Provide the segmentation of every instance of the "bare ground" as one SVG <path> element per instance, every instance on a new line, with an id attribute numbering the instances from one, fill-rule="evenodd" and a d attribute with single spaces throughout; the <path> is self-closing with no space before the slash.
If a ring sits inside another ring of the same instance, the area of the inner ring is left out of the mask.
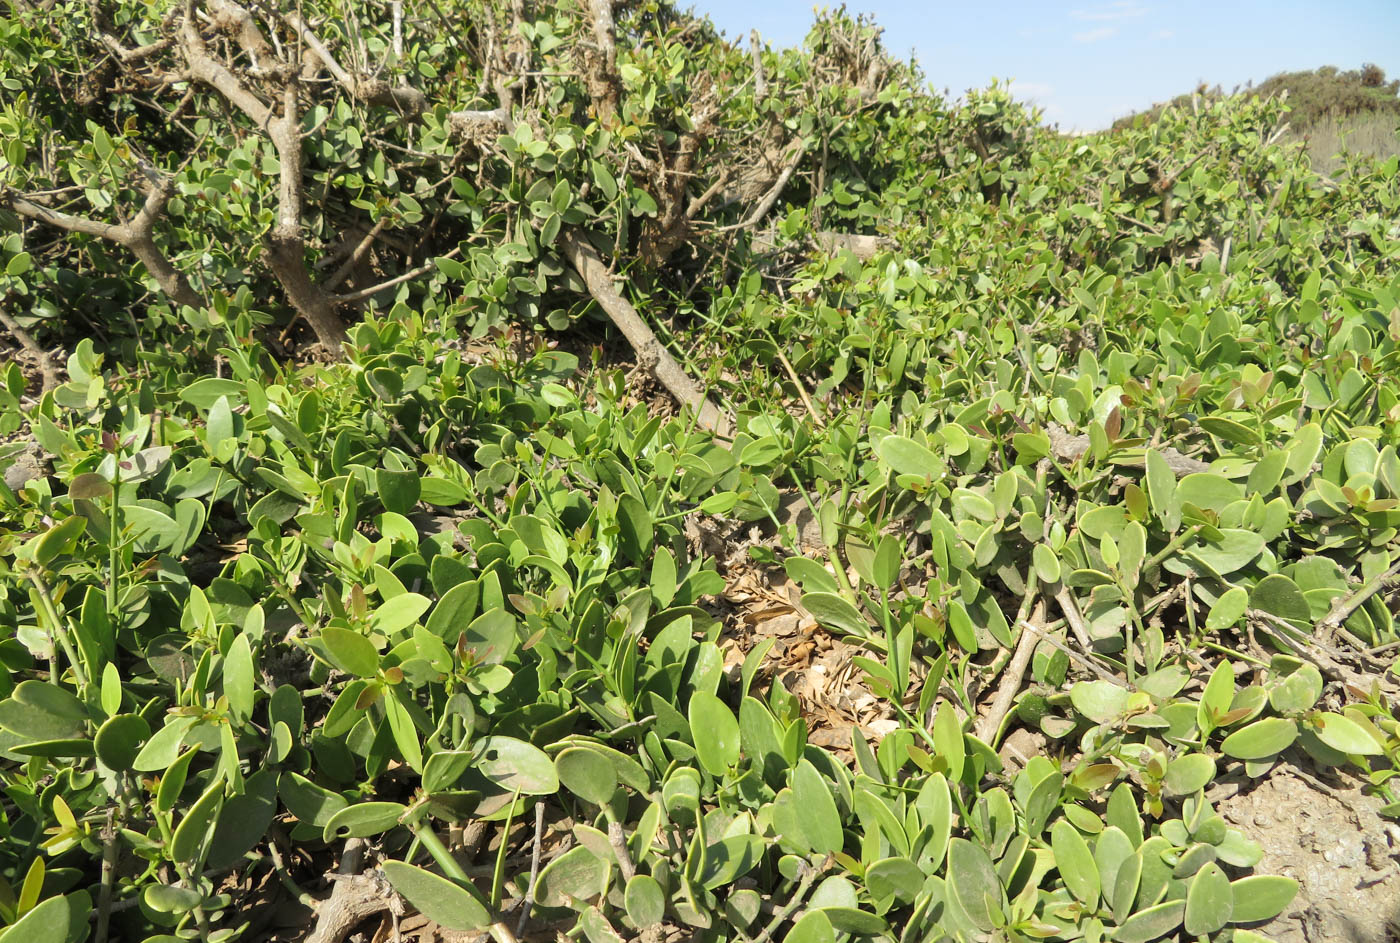
<path id="1" fill-rule="evenodd" d="M 1352 778 L 1327 781 L 1293 767 L 1281 765 L 1251 787 L 1218 804 L 1222 816 L 1263 846 L 1264 854 L 1254 873 L 1284 875 L 1298 880 L 1301 889 L 1290 907 L 1282 915 L 1257 930 L 1278 943 L 1395 943 L 1400 940 L 1400 827 L 1380 817 L 1381 800 L 1363 792 L 1360 782 Z"/>

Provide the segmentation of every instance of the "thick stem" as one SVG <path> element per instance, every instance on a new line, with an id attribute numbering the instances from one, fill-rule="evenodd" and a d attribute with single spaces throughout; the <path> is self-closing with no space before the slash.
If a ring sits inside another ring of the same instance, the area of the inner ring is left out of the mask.
<path id="1" fill-rule="evenodd" d="M 80 694 L 87 688 L 87 678 L 80 657 L 74 648 L 66 627 L 49 590 L 39 573 L 31 571 L 28 577 L 40 596 L 48 620 L 52 623 L 54 637 L 61 647 L 71 666 Z M 57 678 L 50 678 L 57 684 Z"/>
<path id="2" fill-rule="evenodd" d="M 283 90 L 283 115 L 271 124 L 269 133 L 279 157 L 278 217 L 269 239 L 269 262 L 290 303 L 309 323 L 321 344 L 333 351 L 339 351 L 346 337 L 346 327 L 336 311 L 330 296 L 312 281 L 305 262 L 301 220 L 304 196 L 299 108 L 295 80 L 289 80 Z"/>
<path id="3" fill-rule="evenodd" d="M 19 214 L 64 231 L 94 236 L 120 245 L 131 251 L 146 268 L 163 293 L 179 304 L 199 308 L 205 307 L 205 299 L 193 289 L 187 278 L 169 260 L 156 244 L 153 235 L 154 225 L 159 218 L 170 195 L 170 180 L 164 179 L 152 183 L 142 208 L 131 222 L 123 225 L 105 223 L 51 209 L 16 194 L 7 194 L 5 202 Z"/>
<path id="4" fill-rule="evenodd" d="M 1003 722 L 1010 711 L 1020 690 L 1033 655 L 1040 639 L 1038 632 L 1026 630 L 1023 624 L 1027 621 L 1037 629 L 1044 624 L 1045 604 L 1037 601 L 1027 620 L 1024 606 L 1015 623 L 1021 634 L 997 692 L 991 704 L 976 725 L 976 737 L 995 748 Z M 1036 592 L 1033 576 L 1030 589 L 1027 595 L 1027 602 L 1035 596 Z"/>
<path id="5" fill-rule="evenodd" d="M 42 392 L 47 392 L 58 385 L 58 371 L 51 356 L 33 338 L 22 326 L 3 311 L 0 311 L 0 322 L 19 344 L 37 360 L 42 377 Z"/>
<path id="6" fill-rule="evenodd" d="M 616 62 L 615 24 L 612 9 L 612 0 L 589 0 L 589 9 L 594 35 L 594 47 L 586 57 L 588 89 L 597 117 L 606 126 L 617 111 L 621 92 L 621 81 Z"/>
<path id="7" fill-rule="evenodd" d="M 561 233 L 559 243 L 565 255 L 584 280 L 592 296 L 612 321 L 622 332 L 636 353 L 640 362 L 645 365 L 677 400 L 694 410 L 701 426 L 720 435 L 727 433 L 729 421 L 727 416 L 710 400 L 661 343 L 637 311 L 615 288 L 606 265 L 583 233 L 570 229 Z"/>

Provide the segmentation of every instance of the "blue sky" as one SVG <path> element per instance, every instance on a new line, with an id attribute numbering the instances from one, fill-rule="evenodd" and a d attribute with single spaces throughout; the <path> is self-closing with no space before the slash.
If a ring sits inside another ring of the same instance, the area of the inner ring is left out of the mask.
<path id="1" fill-rule="evenodd" d="M 1284 71 L 1330 65 L 1352 70 L 1369 61 L 1382 66 L 1390 77 L 1400 77 L 1400 0 L 1218 0 L 1041 2 L 1010 0 L 950 3 L 945 0 L 847 0 L 849 11 L 874 13 L 892 53 L 915 54 L 933 86 L 958 94 L 970 87 L 983 87 L 994 77 L 1014 80 L 1018 95 L 1045 108 L 1046 119 L 1069 131 L 1103 128 L 1119 117 L 1191 89 L 1201 80 L 1228 88 Z M 697 11 L 709 15 L 732 39 L 756 27 L 767 41 L 784 46 L 800 42 L 813 18 L 812 0 L 692 0 Z"/>

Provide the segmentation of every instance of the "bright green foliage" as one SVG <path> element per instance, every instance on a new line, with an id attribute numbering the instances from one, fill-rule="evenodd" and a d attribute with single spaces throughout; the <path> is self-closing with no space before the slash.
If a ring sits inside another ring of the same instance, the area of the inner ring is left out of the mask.
<path id="1" fill-rule="evenodd" d="M 351 330 L 343 362 L 284 364 L 257 338 L 287 312 L 253 250 L 271 213 L 259 139 L 208 119 L 209 150 L 181 168 L 166 241 L 220 302 L 175 312 L 101 242 L 6 242 L 7 292 L 31 300 L 31 326 L 84 294 L 135 314 L 74 345 L 63 384 L 32 399 L 17 366 L 0 369 L 0 430 L 38 445 L 51 467 L 0 497 L 0 748 L 7 802 L 0 863 L 0 920 L 48 942 L 80 943 L 101 893 L 103 848 L 122 861 L 110 886 L 128 937 L 236 938 L 245 922 L 220 882 L 229 867 L 266 879 L 272 825 L 319 862 L 357 838 L 404 901 L 447 928 L 508 935 L 527 891 L 535 809 L 574 839 L 537 872 L 530 921 L 572 924 L 586 940 L 626 939 L 659 922 L 688 927 L 704 940 L 1243 939 L 1293 900 L 1292 880 L 1253 872 L 1263 852 L 1207 798 L 1214 778 L 1308 758 L 1363 775 L 1397 814 L 1394 571 L 1400 556 L 1400 175 L 1394 158 L 1325 182 L 1272 134 L 1285 116 L 1278 102 L 1226 99 L 1109 137 L 1059 138 L 995 87 L 954 105 L 925 92 L 912 68 L 884 60 L 886 82 L 865 96 L 847 61 L 875 32 L 838 14 L 820 20 L 804 50 L 763 53 L 767 82 L 803 92 L 756 99 L 750 57 L 669 8 L 641 5 L 619 24 L 623 116 L 613 131 L 589 117 L 578 81 L 535 87 L 556 108 L 458 153 L 435 105 L 419 125 L 337 100 L 309 112 L 307 174 L 332 195 L 307 227 L 319 245 L 356 210 L 398 232 L 437 218 L 432 270 L 393 286 Z M 630 153 L 674 138 L 700 77 L 712 82 L 731 138 L 774 127 L 806 149 L 762 239 L 698 231 L 686 279 L 646 254 L 658 196 Z M 582 295 L 552 246 L 563 225 L 588 228 L 640 263 L 623 291 L 712 374 L 737 423 L 721 440 L 684 415 L 654 415 L 616 368 L 498 332 L 569 327 Z M 879 740 L 855 730 L 849 754 L 818 745 L 807 706 L 718 600 L 743 554 L 755 571 L 795 582 L 807 617 L 853 648 L 852 673 L 893 719 Z M 73 184 L 100 211 L 115 163 L 182 152 L 123 99 L 81 123 L 50 100 L 4 105 L 5 179 L 32 189 Z M 477 106 L 452 41 L 410 26 L 398 69 Z M 18 16 L 0 43 L 8 82 L 32 66 L 33 95 L 76 54 Z M 538 66 L 557 65 L 584 29 L 578 9 L 560 3 L 521 32 Z M 473 822 L 501 841 L 489 874 L 463 869 L 439 835 Z M 1045 753 L 1009 764 L 997 750 L 1013 725 L 1044 735 Z M 831 230 L 891 239 L 871 257 L 821 248 Z M 1002 676 L 1015 687 L 1010 711 L 981 724 Z M 409 145 L 426 163 L 391 170 L 378 159 Z M 42 137 L 58 142 L 59 163 L 23 160 Z M 1007 666 L 1029 636 L 1024 678 Z"/>

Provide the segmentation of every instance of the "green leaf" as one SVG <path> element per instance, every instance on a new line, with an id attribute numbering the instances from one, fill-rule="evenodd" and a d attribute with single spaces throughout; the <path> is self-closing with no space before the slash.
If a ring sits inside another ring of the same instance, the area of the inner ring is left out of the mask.
<path id="1" fill-rule="evenodd" d="M 395 802 L 373 801 L 356 803 L 340 810 L 330 817 L 323 829 L 323 840 L 329 843 L 337 839 L 367 837 L 375 835 L 394 827 L 407 810 L 405 806 Z"/>
<path id="2" fill-rule="evenodd" d="M 199 409 L 207 411 L 222 397 L 227 396 L 232 403 L 241 403 L 243 398 L 244 385 L 238 381 L 213 377 L 206 377 L 183 388 L 180 392 L 180 398 Z"/>
<path id="3" fill-rule="evenodd" d="M 1297 722 L 1286 718 L 1272 717 L 1256 721 L 1230 734 L 1220 746 L 1226 755 L 1243 760 L 1259 760 L 1274 756 L 1290 746 L 1299 734 Z"/>
<path id="4" fill-rule="evenodd" d="M 196 889 L 172 885 L 150 884 L 143 889 L 141 897 L 144 906 L 158 913 L 181 914 L 191 912 L 203 902 L 203 895 Z"/>
<path id="5" fill-rule="evenodd" d="M 878 936 L 888 928 L 888 924 L 878 916 L 853 906 L 824 907 L 821 912 L 825 914 L 835 930 L 862 938 L 869 938 Z"/>
<path id="6" fill-rule="evenodd" d="M 902 857 L 890 857 L 873 862 L 866 870 L 865 882 L 872 898 L 876 901 L 892 898 L 902 903 L 912 903 L 923 887 L 925 875 L 912 860 Z"/>
<path id="7" fill-rule="evenodd" d="M 984 849 L 963 838 L 952 838 L 949 845 L 947 860 L 947 885 L 958 899 L 967 915 L 980 930 L 992 930 L 993 924 L 989 903 L 997 903 L 1005 895 L 991 859 Z"/>
<path id="8" fill-rule="evenodd" d="M 1243 486 L 1221 475 L 1208 472 L 1188 474 L 1177 483 L 1176 498 L 1179 502 L 1192 504 L 1199 508 L 1219 512 L 1229 504 L 1244 497 Z"/>
<path id="9" fill-rule="evenodd" d="M 1090 720 L 1100 724 L 1113 722 L 1122 716 L 1128 705 L 1130 694 L 1126 689 L 1110 681 L 1100 680 L 1096 681 L 1076 683 L 1071 689 L 1070 696 L 1071 702 L 1076 710 Z"/>
<path id="10" fill-rule="evenodd" d="M 518 791 L 523 795 L 551 795 L 559 789 L 559 781 L 554 764 L 543 751 L 526 742 L 506 736 L 492 736 L 484 739 L 474 746 L 477 757 L 476 768 L 484 776 L 506 792 Z"/>
<path id="11" fill-rule="evenodd" d="M 68 517 L 51 527 L 40 537 L 35 545 L 34 558 L 39 565 L 46 566 L 58 557 L 72 551 L 77 539 L 85 530 L 87 523 L 85 518 L 75 515 Z"/>
<path id="12" fill-rule="evenodd" d="M 1228 711 L 1233 701 L 1235 688 L 1233 668 L 1227 658 L 1217 665 L 1206 685 L 1197 712 L 1197 724 L 1204 732 L 1209 733 L 1218 725 L 1218 719 Z"/>
<path id="13" fill-rule="evenodd" d="M 1310 664 L 1303 664 L 1276 684 L 1269 694 L 1269 701 L 1274 710 L 1287 714 L 1297 714 L 1312 709 L 1323 692 L 1323 680 L 1318 669 Z"/>
<path id="14" fill-rule="evenodd" d="M 1211 757 L 1200 753 L 1189 753 L 1171 760 L 1167 767 L 1164 784 L 1169 793 L 1177 796 L 1190 795 L 1202 788 L 1214 778 L 1216 771 L 1215 760 Z"/>
<path id="15" fill-rule="evenodd" d="M 1282 574 L 1270 574 L 1258 582 L 1250 592 L 1250 606 L 1284 619 L 1297 621 L 1301 623 L 1311 621 L 1311 612 L 1307 600 L 1302 591 L 1294 580 Z"/>
<path id="16" fill-rule="evenodd" d="M 389 635 L 414 625 L 418 620 L 431 607 L 431 600 L 419 594 L 406 592 L 389 599 L 378 606 L 371 617 L 371 627 Z"/>
<path id="17" fill-rule="evenodd" d="M 1384 749 L 1366 729 L 1349 718 L 1334 713 L 1324 712 L 1317 712 L 1310 717 L 1310 725 L 1317 737 L 1325 744 L 1342 753 L 1352 755 L 1384 755 Z"/>
<path id="18" fill-rule="evenodd" d="M 406 764 L 421 775 L 423 768 L 422 749 L 417 729 L 408 710 L 399 699 L 402 695 L 396 690 L 383 700 L 386 717 L 393 740 Z"/>
<path id="19" fill-rule="evenodd" d="M 481 614 L 467 627 L 464 642 L 478 663 L 491 665 L 500 664 L 514 652 L 519 643 L 516 627 L 517 622 L 514 616 L 500 608 L 493 608 Z"/>
<path id="20" fill-rule="evenodd" d="M 1114 931 L 1112 939 L 1117 943 L 1146 943 L 1161 938 L 1181 924 L 1184 914 L 1186 905 L 1184 901 L 1177 900 L 1162 903 L 1145 909 L 1133 915 Z"/>
<path id="21" fill-rule="evenodd" d="M 572 898 L 581 901 L 589 900 L 602 893 L 610 869 L 608 863 L 603 861 L 585 846 L 579 844 L 551 862 L 541 871 L 537 884 L 536 898 L 539 904 L 546 907 L 569 906 Z"/>
<path id="22" fill-rule="evenodd" d="M 582 931 L 587 943 L 625 943 L 624 939 L 615 929 L 600 909 L 595 905 L 585 909 L 579 919 L 578 926 Z"/>
<path id="23" fill-rule="evenodd" d="M 697 878 L 702 887 L 710 890 L 730 884 L 750 871 L 761 860 L 765 846 L 764 838 L 754 835 L 736 835 L 723 838 L 704 847 L 702 851 L 702 859 Z"/>
<path id="24" fill-rule="evenodd" d="M 32 266 L 32 258 L 28 252 L 19 252 L 10 258 L 6 266 L 6 275 L 14 277 L 21 276 L 30 270 Z"/>
<path id="25" fill-rule="evenodd" d="M 252 717 L 255 686 L 253 661 L 250 641 L 246 633 L 239 633 L 231 643 L 223 664 L 223 691 L 228 700 L 230 711 L 237 723 L 245 723 Z"/>
<path id="26" fill-rule="evenodd" d="M 18 683 L 10 697 L 0 702 L 0 727 L 28 740 L 43 741 L 77 738 L 85 732 L 88 718 L 87 710 L 78 698 L 61 686 L 31 679 Z"/>
<path id="27" fill-rule="evenodd" d="M 334 626 L 329 626 L 322 629 L 320 638 L 330 660 L 337 668 L 356 677 L 371 678 L 377 675 L 379 668 L 379 654 L 368 638 L 355 631 Z"/>
<path id="28" fill-rule="evenodd" d="M 134 769 L 141 772 L 158 772 L 166 770 L 177 759 L 184 736 L 196 722 L 195 717 L 170 717 L 162 728 L 154 733 L 139 752 L 132 764 Z"/>
<path id="29" fill-rule="evenodd" d="M 740 756 L 740 731 L 738 722 L 731 710 L 718 697 L 703 691 L 696 691 L 690 698 L 688 718 L 697 754 L 702 766 L 713 776 L 722 777 L 738 764 Z"/>
<path id="30" fill-rule="evenodd" d="M 278 793 L 287 808 L 299 821 L 322 829 L 335 814 L 348 805 L 347 800 L 339 794 L 316 784 L 295 772 L 287 771 L 281 775 L 278 785 Z"/>
<path id="31" fill-rule="evenodd" d="M 898 474 L 932 478 L 942 477 L 945 467 L 942 461 L 928 448 L 911 439 L 901 435 L 889 435 L 880 440 L 876 450 L 880 459 Z"/>
<path id="32" fill-rule="evenodd" d="M 835 933 L 832 923 L 824 911 L 817 909 L 812 909 L 803 914 L 786 934 L 783 943 L 835 943 Z"/>
<path id="33" fill-rule="evenodd" d="M 932 735 L 937 755 L 947 762 L 947 778 L 953 782 L 960 780 L 964 769 L 966 756 L 966 745 L 961 722 L 953 711 L 951 704 L 945 701 L 936 712 Z"/>
<path id="34" fill-rule="evenodd" d="M 90 500 L 110 497 L 113 492 L 112 485 L 100 474 L 93 472 L 76 475 L 69 484 L 68 494 L 70 498 L 75 499 Z"/>
<path id="35" fill-rule="evenodd" d="M 632 494 L 626 493 L 619 499 L 617 509 L 617 518 L 619 529 L 619 546 L 623 553 L 635 563 L 642 564 L 650 558 L 652 551 L 653 526 L 650 513 L 645 505 Z"/>
<path id="36" fill-rule="evenodd" d="M 815 619 L 824 626 L 837 632 L 864 638 L 870 635 L 870 624 L 846 598 L 833 593 L 819 592 L 803 593 L 802 603 Z"/>
<path id="37" fill-rule="evenodd" d="M 213 829 L 223 803 L 225 787 L 222 778 L 216 778 L 189 810 L 174 831 L 170 846 L 170 854 L 176 861 L 186 863 L 197 863 L 201 857 Z"/>
<path id="38" fill-rule="evenodd" d="M 1253 531 L 1238 529 L 1221 529 L 1219 540 L 1190 548 L 1188 554 L 1221 576 L 1235 572 L 1253 561 L 1264 551 L 1265 543 L 1263 535 Z"/>
<path id="39" fill-rule="evenodd" d="M 480 584 L 473 579 L 452 586 L 441 594 L 426 623 L 427 630 L 453 644 L 459 635 L 466 630 L 477 613 L 480 597 Z"/>
<path id="40" fill-rule="evenodd" d="M 920 790 L 916 802 L 923 825 L 930 828 L 931 835 L 924 851 L 933 861 L 942 861 L 951 834 L 953 814 L 951 793 L 946 779 L 942 773 L 935 772 Z"/>
<path id="41" fill-rule="evenodd" d="M 1059 558 L 1048 544 L 1038 543 L 1033 548 L 1033 561 L 1037 575 L 1042 582 L 1049 584 L 1059 582 L 1062 570 Z"/>
<path id="42" fill-rule="evenodd" d="M 1233 892 L 1228 878 L 1217 863 L 1209 862 L 1197 872 L 1187 891 L 1184 928 L 1187 933 L 1196 936 L 1206 935 L 1221 929 L 1231 920 L 1234 904 Z"/>
<path id="43" fill-rule="evenodd" d="M 1051 828 L 1051 844 L 1057 868 L 1063 881 L 1072 894 L 1091 911 L 1096 907 L 1100 893 L 1100 876 L 1092 853 L 1077 829 L 1064 819 L 1058 819 Z"/>
<path id="44" fill-rule="evenodd" d="M 1299 888 L 1298 882 L 1292 878 L 1276 875 L 1251 875 L 1232 882 L 1233 910 L 1230 919 L 1232 923 L 1253 923 L 1270 920 L 1279 915 L 1293 900 Z"/>
<path id="45" fill-rule="evenodd" d="M 488 926 L 493 922 L 486 902 L 474 887 L 460 885 L 446 878 L 404 862 L 391 860 L 383 863 L 381 869 L 394 890 L 405 898 L 421 913 L 445 929 L 459 931 L 469 931 Z"/>
<path id="46" fill-rule="evenodd" d="M 627 883 L 624 895 L 624 904 L 628 917 L 638 929 L 643 929 L 660 923 L 665 915 L 666 896 L 661 886 L 654 877 L 646 874 L 636 874 Z"/>
<path id="47" fill-rule="evenodd" d="M 1168 530 L 1175 530 L 1175 526 L 1169 522 L 1179 517 L 1179 506 L 1176 502 L 1177 479 L 1164 457 L 1155 450 L 1147 450 L 1145 458 L 1147 490 L 1153 510 L 1160 521 L 1168 525 Z"/>
<path id="48" fill-rule="evenodd" d="M 88 933 L 87 916 L 91 908 L 91 901 L 84 892 L 77 892 L 71 895 L 50 897 L 37 905 L 4 931 L 4 936 L 14 943 L 67 943 L 75 937 L 80 939 Z"/>
<path id="49" fill-rule="evenodd" d="M 388 511 L 405 515 L 409 514 L 417 504 L 421 494 L 421 477 L 416 471 L 399 471 L 382 468 L 375 471 L 376 489 L 383 507 Z"/>
<path id="50" fill-rule="evenodd" d="M 150 725 L 138 714 L 119 714 L 109 718 L 97 731 L 94 740 L 95 754 L 110 770 L 121 771 L 131 769 L 141 746 L 151 735 Z"/>
<path id="51" fill-rule="evenodd" d="M 1206 629 L 1213 631 L 1220 631 L 1236 625 L 1249 605 L 1249 592 L 1243 588 L 1236 586 L 1228 590 L 1219 597 L 1208 613 L 1206 620 Z"/>
<path id="52" fill-rule="evenodd" d="M 583 800 L 598 806 L 606 805 L 616 793 L 618 784 L 617 775 L 612 763 L 603 755 L 587 748 L 575 747 L 564 750 L 554 760 L 559 782 Z"/>
<path id="53" fill-rule="evenodd" d="M 841 818 L 832 793 L 826 781 L 808 759 L 802 759 L 794 770 L 792 777 L 792 787 L 797 808 L 801 810 L 801 827 L 809 845 L 817 854 L 829 854 L 841 851 L 844 843 Z"/>
<path id="54" fill-rule="evenodd" d="M 211 868 L 227 867 L 242 859 L 247 852 L 265 840 L 266 833 L 278 812 L 277 794 L 278 784 L 276 774 L 266 769 L 252 774 L 244 779 L 244 793 L 227 798 L 218 820 L 206 859 L 207 866 Z"/>

